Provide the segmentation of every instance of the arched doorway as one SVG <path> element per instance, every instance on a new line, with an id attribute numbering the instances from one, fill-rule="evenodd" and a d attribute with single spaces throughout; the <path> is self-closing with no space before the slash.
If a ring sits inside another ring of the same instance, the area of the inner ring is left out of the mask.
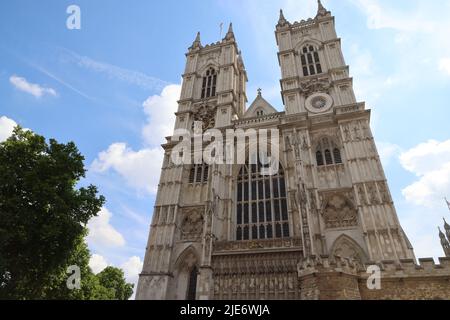
<path id="1" fill-rule="evenodd" d="M 170 294 L 168 295 L 168 299 L 175 300 L 195 300 L 197 291 L 197 281 L 199 272 L 198 268 L 199 262 L 197 251 L 193 246 L 189 246 L 178 257 L 174 266 L 173 273 L 173 277 L 171 281 L 171 285 Z"/>

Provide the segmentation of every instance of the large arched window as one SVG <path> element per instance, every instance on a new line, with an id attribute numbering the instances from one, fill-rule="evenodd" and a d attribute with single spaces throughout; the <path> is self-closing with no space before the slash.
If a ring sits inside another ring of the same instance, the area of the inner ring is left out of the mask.
<path id="1" fill-rule="evenodd" d="M 280 166 L 277 174 L 270 176 L 264 176 L 260 175 L 261 169 L 261 165 L 251 165 L 245 164 L 240 171 L 237 180 L 236 224 L 236 240 L 268 239 L 275 238 L 287 238 L 290 236 L 284 172 L 280 164 Z"/>
<path id="2" fill-rule="evenodd" d="M 216 72 L 213 68 L 209 68 L 206 73 L 206 74 L 203 78 L 201 96 L 202 100 L 204 98 L 214 97 L 216 94 L 216 90 L 217 76 Z"/>
<path id="3" fill-rule="evenodd" d="M 187 297 L 186 295 L 187 300 L 196 300 L 197 282 L 198 269 L 195 265 L 189 274 L 189 279 L 187 291 Z"/>
<path id="4" fill-rule="evenodd" d="M 302 48 L 301 55 L 301 60 L 303 72 L 303 75 L 306 76 L 318 74 L 322 73 L 322 68 L 320 62 L 318 51 L 313 45 L 307 45 Z"/>
<path id="5" fill-rule="evenodd" d="M 334 142 L 329 139 L 325 137 L 321 139 L 317 145 L 316 152 L 316 160 L 317 166 L 331 165 L 338 164 L 342 164 L 342 160 L 341 153 L 340 149 L 336 146 Z"/>

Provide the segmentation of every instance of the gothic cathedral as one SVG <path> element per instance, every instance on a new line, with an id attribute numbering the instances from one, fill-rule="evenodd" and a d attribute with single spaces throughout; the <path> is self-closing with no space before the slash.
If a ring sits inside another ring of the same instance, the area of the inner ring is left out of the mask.
<path id="1" fill-rule="evenodd" d="M 247 73 L 231 25 L 222 41 L 202 46 L 199 33 L 186 54 L 186 64 L 174 129 L 192 130 L 195 121 L 202 121 L 204 129 L 249 129 L 274 128 L 279 130 L 279 171 L 273 176 L 261 176 L 258 171 L 259 166 L 250 164 L 216 165 L 201 164 L 177 165 L 171 161 L 171 152 L 176 143 L 169 136 L 163 146 L 165 155 L 144 262 L 137 289 L 137 299 L 303 299 L 328 298 L 319 292 L 325 284 L 306 276 L 312 272 L 336 274 L 336 279 L 327 281 L 328 289 L 321 292 L 347 292 L 341 298 L 364 298 L 366 288 L 361 288 L 361 266 L 382 263 L 387 271 L 393 265 L 415 265 L 414 251 L 400 224 L 370 127 L 370 112 L 363 102 L 356 101 L 351 78 L 341 50 L 341 41 L 336 34 L 334 16 L 319 2 L 316 18 L 290 23 L 281 12 L 275 31 L 281 75 L 281 89 L 284 111 L 279 112 L 265 100 L 261 90 L 248 108 L 246 91 Z"/>

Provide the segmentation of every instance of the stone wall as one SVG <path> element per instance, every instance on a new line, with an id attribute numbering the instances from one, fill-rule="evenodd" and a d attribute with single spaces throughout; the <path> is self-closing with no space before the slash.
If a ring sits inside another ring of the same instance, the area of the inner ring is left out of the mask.
<path id="1" fill-rule="evenodd" d="M 418 265 L 412 260 L 402 260 L 397 263 L 393 261 L 384 261 L 379 264 L 369 263 L 363 266 L 355 264 L 351 261 L 337 257 L 331 258 L 326 256 L 318 257 L 312 256 L 301 261 L 298 266 L 299 286 L 301 291 L 300 295 L 302 300 L 425 300 L 450 300 L 450 258 L 439 258 L 440 264 L 436 265 L 432 259 L 420 259 Z M 380 289 L 370 290 L 367 285 L 367 280 L 371 274 L 365 272 L 370 264 L 379 266 L 381 273 Z"/>
<path id="2" fill-rule="evenodd" d="M 433 259 L 419 259 L 419 265 L 415 264 L 414 260 L 403 260 L 398 264 L 391 261 L 385 261 L 380 266 L 382 270 L 381 285 L 381 290 L 368 290 L 366 283 L 368 274 L 361 274 L 359 281 L 359 286 L 362 298 L 366 300 L 450 300 L 450 258 L 439 258 L 440 264 L 436 265 Z"/>

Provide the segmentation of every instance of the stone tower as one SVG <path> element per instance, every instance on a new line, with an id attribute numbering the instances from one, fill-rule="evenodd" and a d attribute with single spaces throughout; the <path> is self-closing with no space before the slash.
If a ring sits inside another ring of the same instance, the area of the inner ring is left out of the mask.
<path id="1" fill-rule="evenodd" d="M 180 140 L 169 137 L 164 145 L 165 155 L 144 262 L 137 289 L 137 299 L 300 299 L 305 297 L 304 287 L 299 278 L 299 261 L 304 269 L 310 257 L 339 257 L 361 266 L 368 262 L 397 261 L 414 258 L 413 249 L 400 225 L 370 127 L 370 112 L 362 102 L 357 102 L 353 91 L 349 68 L 345 63 L 331 13 L 319 2 L 316 18 L 289 23 L 281 11 L 275 34 L 279 49 L 278 58 L 281 70 L 281 89 L 284 111 L 279 112 L 265 100 L 260 90 L 248 110 L 245 87 L 247 76 L 231 25 L 224 39 L 214 44 L 202 46 L 199 33 L 188 51 L 175 129 L 195 130 L 196 121 L 202 121 L 203 130 L 214 128 L 221 130 L 277 129 L 279 133 L 279 171 L 271 176 L 260 175 L 260 164 L 183 164 L 174 164 L 170 154 Z M 253 156 L 246 147 L 245 157 Z M 194 158 L 199 156 L 193 152 L 189 155 Z"/>

